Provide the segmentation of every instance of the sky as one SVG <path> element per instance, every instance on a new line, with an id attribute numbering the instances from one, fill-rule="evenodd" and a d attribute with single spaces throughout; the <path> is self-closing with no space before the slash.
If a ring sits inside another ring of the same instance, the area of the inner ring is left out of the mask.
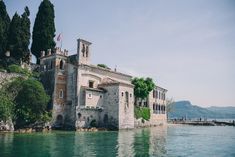
<path id="1" fill-rule="evenodd" d="M 62 47 L 69 50 L 69 54 L 75 54 L 77 45 L 76 39 L 81 38 L 92 42 L 91 48 L 92 64 L 103 63 L 114 69 L 117 65 L 117 70 L 138 77 L 149 77 L 153 78 L 156 84 L 168 90 L 167 96 L 177 101 L 182 100 L 189 100 L 192 104 L 204 107 L 211 106 L 235 106 L 235 0 L 229 0 L 144 0 L 68 0 L 64 1 L 60 0 L 51 0 L 55 7 L 55 15 L 56 35 L 62 33 Z M 16 11 L 21 15 L 26 4 L 31 12 L 31 28 L 33 26 L 37 11 L 41 0 L 5 0 L 8 13 L 12 17 Z"/>

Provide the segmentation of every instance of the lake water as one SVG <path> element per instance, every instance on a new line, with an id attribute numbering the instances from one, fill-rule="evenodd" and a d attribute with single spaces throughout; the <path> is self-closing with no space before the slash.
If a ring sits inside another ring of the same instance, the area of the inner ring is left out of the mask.
<path id="1" fill-rule="evenodd" d="M 106 132 L 108 131 L 92 132 L 67 132 L 55 131 L 48 133 L 19 134 L 7 133 L 0 133 L 0 157 L 69 157 L 78 156 L 91 157 L 89 156 L 110 157 L 114 156 L 127 157 L 135 156 L 137 157 L 158 156 L 181 157 L 235 157 L 235 127 L 223 126 L 179 126 L 157 127 L 124 131 L 114 131 Z"/>

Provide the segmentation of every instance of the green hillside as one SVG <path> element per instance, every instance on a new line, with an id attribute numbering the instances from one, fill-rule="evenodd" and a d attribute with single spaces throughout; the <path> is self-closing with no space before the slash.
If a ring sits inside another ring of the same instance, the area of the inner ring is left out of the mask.
<path id="1" fill-rule="evenodd" d="M 235 107 L 211 107 L 205 108 L 190 104 L 192 103 L 188 101 L 177 101 L 179 102 L 175 102 L 172 106 L 172 112 L 169 113 L 169 117 L 172 118 L 180 118 L 184 117 L 191 118 L 213 118 L 211 119 L 219 118 L 234 119 L 235 117 Z"/>

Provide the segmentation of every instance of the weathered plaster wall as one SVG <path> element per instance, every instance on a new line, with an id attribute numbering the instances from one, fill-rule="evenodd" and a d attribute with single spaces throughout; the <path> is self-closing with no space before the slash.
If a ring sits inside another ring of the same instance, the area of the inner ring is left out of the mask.
<path id="1" fill-rule="evenodd" d="M 119 88 L 119 129 L 132 128 L 134 128 L 134 94 L 133 87 L 122 85 L 120 85 Z"/>

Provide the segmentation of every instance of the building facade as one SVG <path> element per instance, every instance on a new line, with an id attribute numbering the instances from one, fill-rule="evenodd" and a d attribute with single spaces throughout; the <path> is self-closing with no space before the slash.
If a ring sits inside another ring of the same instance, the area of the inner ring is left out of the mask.
<path id="1" fill-rule="evenodd" d="M 53 112 L 53 118 L 52 122 L 54 127 L 61 126 L 80 128 L 95 126 L 100 127 L 104 127 L 117 129 L 134 128 L 134 87 L 131 83 L 132 76 L 108 69 L 97 66 L 91 64 L 91 53 L 90 49 L 91 43 L 82 39 L 77 39 L 77 54 L 68 56 L 68 51 L 57 48 L 53 54 L 50 49 L 46 52 L 42 51 L 40 61 L 41 80 L 46 88 L 47 93 L 52 96 L 51 105 L 50 107 Z M 163 110 L 162 105 L 166 101 L 158 98 L 162 97 L 165 97 L 166 90 L 157 86 L 156 89 L 149 94 L 148 103 L 151 110 L 151 114 L 161 115 L 166 113 L 158 112 Z M 163 94 L 157 98 L 152 97 L 156 91 L 160 92 Z M 162 110 L 158 110 L 158 104 L 160 105 Z"/>

